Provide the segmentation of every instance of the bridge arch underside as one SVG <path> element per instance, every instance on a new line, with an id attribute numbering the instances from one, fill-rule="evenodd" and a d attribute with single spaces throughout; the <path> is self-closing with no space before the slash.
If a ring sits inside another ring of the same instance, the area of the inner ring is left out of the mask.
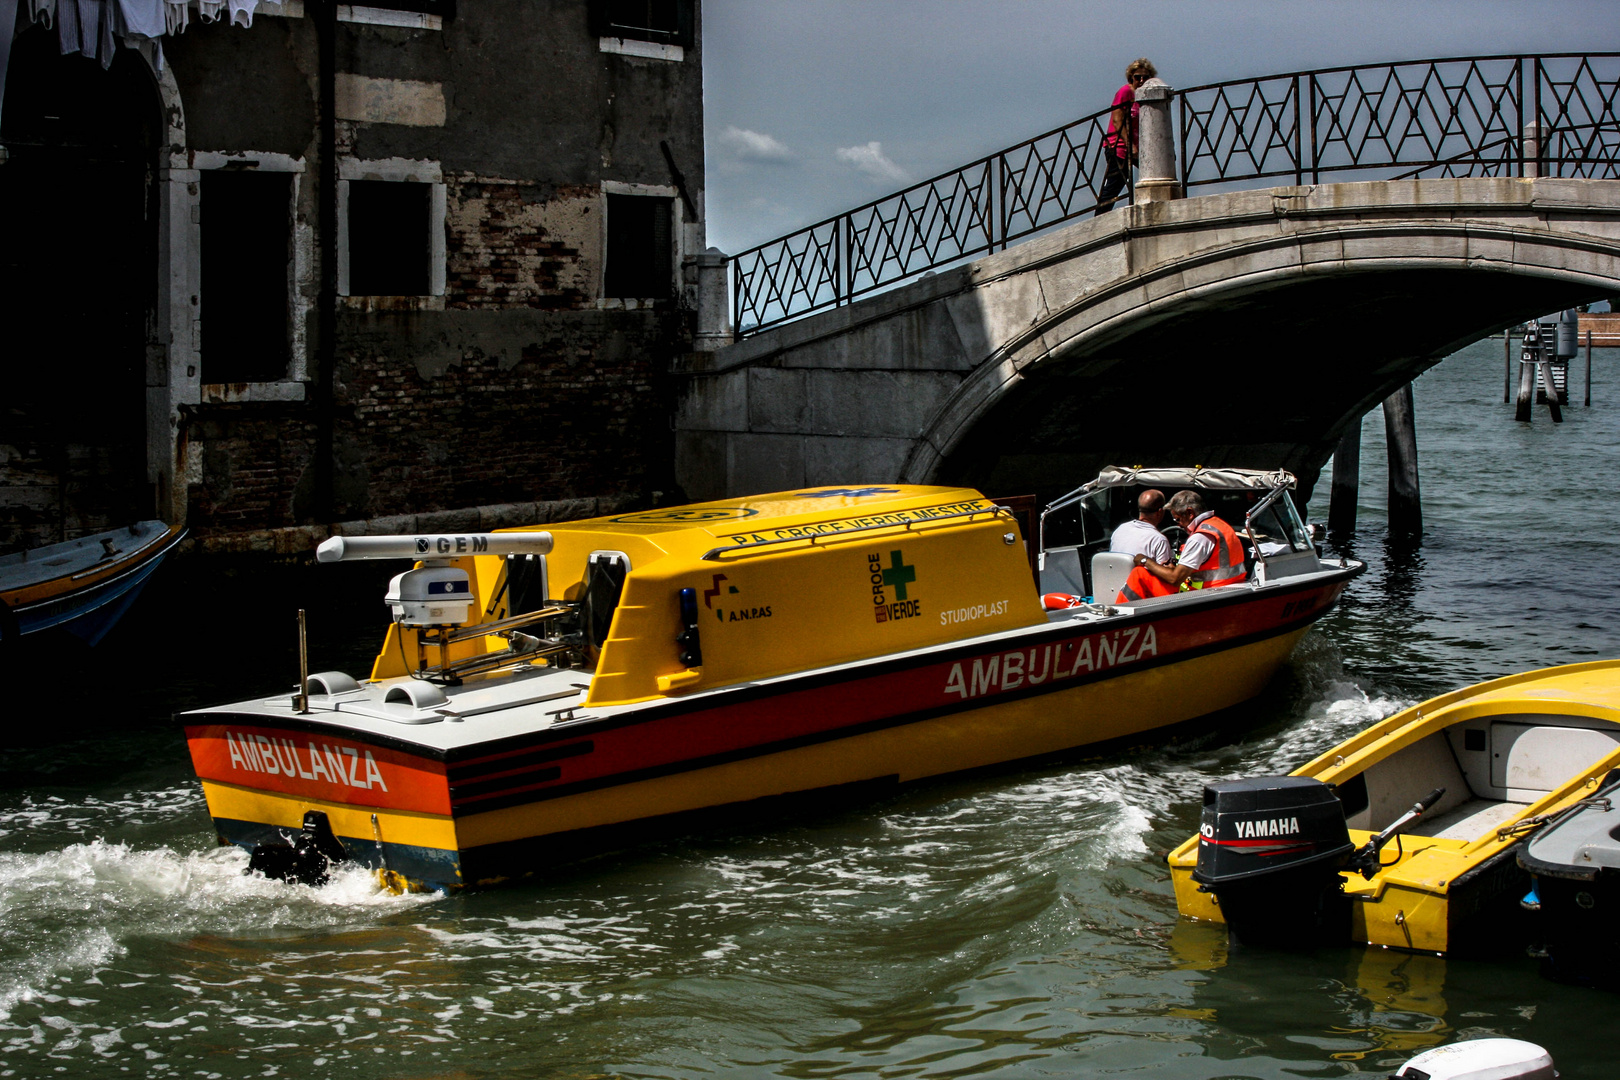
<path id="1" fill-rule="evenodd" d="M 1074 338 L 1068 346 L 1013 371 L 1014 364 L 988 365 L 962 389 L 980 398 L 965 410 L 958 394 L 954 443 L 928 464 L 915 458 L 909 479 L 965 484 L 996 493 L 1034 492 L 1048 498 L 1070 489 L 1110 464 L 1284 467 L 1297 473 L 1306 496 L 1345 430 L 1396 389 L 1463 346 L 1518 322 L 1620 293 L 1620 280 L 1602 281 L 1592 275 L 1493 270 L 1457 263 L 1429 267 L 1348 269 L 1340 273 L 1297 274 L 1158 303 L 1153 311 Z M 1045 336 L 1062 336 L 1055 319 Z"/>

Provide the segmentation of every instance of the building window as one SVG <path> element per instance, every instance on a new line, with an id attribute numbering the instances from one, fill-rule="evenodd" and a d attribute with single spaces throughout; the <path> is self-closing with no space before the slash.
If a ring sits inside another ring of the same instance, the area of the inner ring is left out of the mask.
<path id="1" fill-rule="evenodd" d="M 214 384 L 275 382 L 287 378 L 291 354 L 290 318 L 292 174 L 287 172 L 222 169 L 206 171 L 201 176 L 200 207 L 201 257 L 201 381 Z"/>
<path id="2" fill-rule="evenodd" d="M 595 36 L 651 42 L 686 48 L 693 45 L 693 0 L 592 0 L 590 7 L 592 30 Z"/>
<path id="3" fill-rule="evenodd" d="M 374 180 L 349 181 L 347 202 L 348 270 L 348 296 L 423 296 L 432 292 L 431 279 L 432 247 L 431 240 L 433 184 Z"/>
<path id="4" fill-rule="evenodd" d="M 665 197 L 617 194 L 607 194 L 607 204 L 604 296 L 611 298 L 634 299 L 668 299 L 673 293 L 673 200 Z"/>
<path id="5" fill-rule="evenodd" d="M 414 297 L 430 308 L 442 302 L 446 279 L 446 192 L 439 163 L 425 160 L 339 158 L 338 294 L 348 297 Z"/>

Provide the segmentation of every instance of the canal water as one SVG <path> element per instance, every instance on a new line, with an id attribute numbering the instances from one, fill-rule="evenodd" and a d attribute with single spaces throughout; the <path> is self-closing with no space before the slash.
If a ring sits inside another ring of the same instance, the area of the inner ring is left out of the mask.
<path id="1" fill-rule="evenodd" d="M 383 624 L 383 570 L 373 565 L 254 573 L 231 565 L 172 569 L 92 660 L 57 653 L 10 659 L 5 675 L 8 748 L 0 756 L 0 1077 L 1026 1077 L 1125 1074 L 1158 1078 L 1382 1076 L 1424 1047 L 1491 1034 L 1529 1039 L 1551 1049 L 1565 1078 L 1613 1075 L 1607 1023 L 1620 998 L 1542 981 L 1527 958 L 1467 962 L 1354 948 L 1294 957 L 1228 950 L 1223 932 L 1178 923 L 1163 856 L 1196 828 L 1201 787 L 1209 779 L 1291 767 L 1396 708 L 1452 687 L 1522 669 L 1620 654 L 1614 500 L 1620 457 L 1620 353 L 1599 350 L 1593 407 L 1517 425 L 1501 400 L 1502 342 L 1480 342 L 1419 379 L 1416 394 L 1426 527 L 1421 549 L 1390 545 L 1383 524 L 1382 424 L 1376 410 L 1364 425 L 1361 528 L 1348 550 L 1371 567 L 1233 728 L 1173 747 L 926 786 L 879 803 L 760 823 L 740 814 L 733 828 L 612 853 L 525 884 L 453 898 L 385 895 L 357 872 L 316 890 L 244 876 L 245 855 L 217 847 L 169 713 L 185 707 L 291 686 L 293 608 L 310 609 L 315 667 L 364 671 Z M 1326 517 L 1326 473 L 1311 517 Z"/>

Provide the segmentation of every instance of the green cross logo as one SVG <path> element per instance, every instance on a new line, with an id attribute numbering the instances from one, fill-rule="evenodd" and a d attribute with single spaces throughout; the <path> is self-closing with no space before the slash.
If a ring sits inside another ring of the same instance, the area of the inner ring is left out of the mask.
<path id="1" fill-rule="evenodd" d="M 905 601 L 907 597 L 907 584 L 915 582 L 916 578 L 914 565 L 904 565 L 901 551 L 895 549 L 891 553 L 891 567 L 883 570 L 882 575 L 884 586 L 894 586 L 896 593 L 896 601 Z"/>

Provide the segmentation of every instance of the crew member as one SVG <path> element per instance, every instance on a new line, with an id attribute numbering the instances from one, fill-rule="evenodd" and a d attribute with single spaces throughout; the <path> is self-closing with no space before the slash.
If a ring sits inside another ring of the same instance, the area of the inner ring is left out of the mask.
<path id="1" fill-rule="evenodd" d="M 1165 495 L 1157 489 L 1147 489 L 1140 494 L 1137 501 L 1138 517 L 1123 523 L 1112 533 L 1109 551 L 1130 555 L 1144 555 L 1161 564 L 1169 565 L 1174 561 L 1169 543 L 1159 528 L 1165 516 Z"/>
<path id="2" fill-rule="evenodd" d="M 1138 554 L 1135 560 L 1136 566 L 1115 603 L 1122 603 L 1155 595 L 1165 595 L 1183 588 L 1206 588 L 1235 584 L 1246 580 L 1243 547 L 1236 533 L 1227 523 L 1205 507 L 1201 497 L 1196 491 L 1184 490 L 1172 497 L 1167 505 L 1168 512 L 1189 534 L 1175 567 L 1163 566 Z M 1162 588 L 1158 591 L 1152 590 L 1155 582 Z"/>
<path id="3" fill-rule="evenodd" d="M 1138 564 L 1145 560 L 1167 567 L 1173 563 L 1173 555 L 1168 541 L 1158 529 L 1165 515 L 1163 492 L 1149 488 L 1138 497 L 1138 518 L 1124 523 L 1115 530 L 1110 541 L 1110 551 L 1136 556 Z M 1116 598 L 1115 603 L 1127 603 L 1154 596 L 1169 595 L 1176 591 L 1138 566 L 1133 570 Z"/>

